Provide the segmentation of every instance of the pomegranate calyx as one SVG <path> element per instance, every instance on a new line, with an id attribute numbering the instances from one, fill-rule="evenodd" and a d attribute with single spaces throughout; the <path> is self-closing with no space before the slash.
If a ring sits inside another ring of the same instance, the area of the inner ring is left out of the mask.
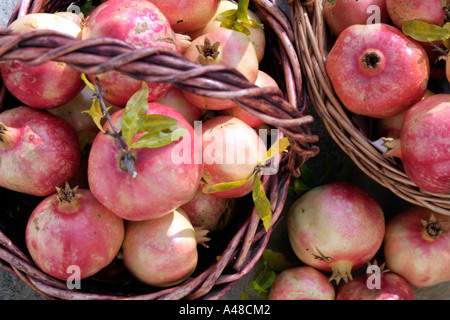
<path id="1" fill-rule="evenodd" d="M 334 280 L 335 279 L 337 286 L 342 278 L 346 283 L 350 280 L 350 281 L 354 279 L 353 278 L 351 274 L 352 266 L 353 266 L 351 262 L 349 261 L 338 261 L 336 262 L 330 264 L 330 265 L 332 269 L 332 274 L 329 279 L 330 282 Z"/>
<path id="2" fill-rule="evenodd" d="M 7 149 L 11 147 L 19 136 L 19 129 L 11 128 L 0 122 L 0 149 Z"/>
<path id="3" fill-rule="evenodd" d="M 382 137 L 382 139 L 384 143 L 382 145 L 388 149 L 384 152 L 384 156 L 389 157 L 396 157 L 401 159 L 402 155 L 401 150 L 401 142 L 400 138 Z"/>
<path id="4" fill-rule="evenodd" d="M 205 243 L 211 240 L 211 238 L 207 237 L 207 235 L 209 232 L 210 231 L 203 227 L 194 227 L 197 244 L 199 244 L 206 248 L 209 248 L 209 246 Z"/>
<path id="5" fill-rule="evenodd" d="M 207 65 L 213 63 L 216 61 L 220 53 L 219 49 L 220 43 L 221 42 L 215 42 L 213 45 L 210 40 L 207 36 L 206 38 L 205 38 L 203 45 L 197 45 L 196 47 L 199 52 L 198 59 L 197 59 L 199 63 L 203 65 Z"/>
<path id="6" fill-rule="evenodd" d="M 56 195 L 59 202 L 58 207 L 59 210 L 66 213 L 72 213 L 78 210 L 80 206 L 80 204 L 78 200 L 79 196 L 76 192 L 78 188 L 78 186 L 71 188 L 68 182 L 66 182 L 65 186 L 60 188 L 56 187 L 57 194 Z"/>
<path id="7" fill-rule="evenodd" d="M 433 241 L 437 239 L 437 238 L 445 233 L 443 229 L 443 227 L 447 221 L 437 221 L 437 220 L 434 214 L 432 213 L 428 221 L 424 220 L 420 220 L 424 228 L 423 230 L 423 234 L 425 238 Z"/>

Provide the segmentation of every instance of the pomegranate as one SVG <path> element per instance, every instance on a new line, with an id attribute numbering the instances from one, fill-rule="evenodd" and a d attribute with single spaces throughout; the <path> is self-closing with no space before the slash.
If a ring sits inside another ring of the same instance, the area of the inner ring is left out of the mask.
<path id="1" fill-rule="evenodd" d="M 215 64 L 222 64 L 235 69 L 243 74 L 250 82 L 254 83 L 257 78 L 259 68 L 259 64 L 254 47 L 247 36 L 240 32 L 224 28 L 217 28 L 193 40 L 190 47 L 185 51 L 184 56 L 188 59 L 204 65 Z M 223 99 L 209 98 L 184 91 L 186 98 L 197 107 L 203 109 L 220 110 L 237 106 L 235 102 L 229 99 Z"/>
<path id="2" fill-rule="evenodd" d="M 372 259 L 379 249 L 383 240 L 385 229 L 384 215 L 381 206 L 372 196 L 357 186 L 346 182 L 335 182 L 317 187 L 304 194 L 291 205 L 288 212 L 287 222 L 289 239 L 293 250 L 299 259 L 309 266 L 314 267 L 322 271 L 333 271 L 329 281 L 334 279 L 338 284 L 342 278 L 346 281 L 352 278 L 351 271 L 365 264 Z"/>
<path id="3" fill-rule="evenodd" d="M 426 287 L 450 280 L 450 224 L 448 221 L 448 217 L 432 211 L 426 208 L 414 205 L 398 214 L 388 221 L 386 227 L 386 233 L 384 241 L 384 253 L 387 268 L 406 279 L 412 285 L 416 287 Z"/>
<path id="4" fill-rule="evenodd" d="M 380 268 L 380 273 L 375 275 L 368 272 L 366 276 L 362 276 L 355 278 L 351 281 L 343 284 L 339 287 L 336 296 L 336 300 L 415 300 L 412 288 L 406 280 L 397 274 L 384 269 L 382 265 Z M 375 277 L 373 280 L 369 277 Z"/>
<path id="5" fill-rule="evenodd" d="M 175 86 L 171 86 L 164 96 L 155 101 L 159 103 L 173 108 L 183 115 L 188 122 L 193 126 L 195 121 L 199 121 L 204 113 L 204 111 L 194 106 L 184 95 L 182 90 Z"/>
<path id="6" fill-rule="evenodd" d="M 12 61 L 0 62 L 0 71 L 4 85 L 14 96 L 24 104 L 28 106 L 43 109 L 49 109 L 61 106 L 73 99 L 84 87 L 84 83 L 79 72 L 62 62 L 51 61 L 35 66 L 26 65 L 18 61 Z M 39 13 L 25 15 L 17 19 L 8 26 L 8 29 L 20 33 L 26 33 L 35 30 L 52 30 L 61 32 L 80 39 L 81 37 L 81 31 L 80 27 L 70 20 L 54 14 Z"/>
<path id="7" fill-rule="evenodd" d="M 267 152 L 267 148 L 263 140 L 257 134 L 255 130 L 237 118 L 229 116 L 216 116 L 204 122 L 202 126 L 202 134 L 203 156 L 204 169 L 202 178 L 207 186 L 215 184 L 250 180 L 241 186 L 229 190 L 212 193 L 214 196 L 224 198 L 232 198 L 241 197 L 251 192 L 253 187 L 254 178 L 253 174 L 257 166 Z"/>
<path id="8" fill-rule="evenodd" d="M 345 29 L 339 36 L 330 52 L 326 62 L 326 69 L 336 93 L 343 104 L 348 110 L 356 114 L 364 115 L 376 118 L 386 118 L 399 114 L 420 100 L 426 92 L 430 71 L 430 67 L 427 55 L 423 47 L 403 34 L 399 29 L 386 24 L 374 24 L 370 25 L 353 25 Z"/>
<path id="9" fill-rule="evenodd" d="M 149 1 L 143 0 L 132 0 L 128 1 L 116 0 L 109 0 L 96 7 L 87 18 L 82 34 L 82 39 L 110 37 L 122 40 L 138 48 L 145 48 L 157 46 L 177 50 L 177 40 L 168 20 L 155 5 Z M 98 77 L 101 85 L 105 91 L 104 99 L 116 106 L 120 107 L 124 107 L 132 95 L 141 88 L 141 81 L 125 75 L 118 71 L 110 71 L 105 73 L 94 75 L 88 75 L 89 80 L 93 83 L 94 78 Z M 162 97 L 171 84 L 159 83 L 154 83 L 146 82 L 150 89 L 149 101 L 153 101 Z"/>
<path id="10" fill-rule="evenodd" d="M 212 233 L 221 231 L 227 227 L 233 215 L 236 202 L 236 199 L 219 198 L 212 195 L 203 193 L 203 184 L 200 184 L 196 193 L 192 200 L 180 207 L 186 214 L 194 227 L 202 227 Z"/>
<path id="11" fill-rule="evenodd" d="M 198 261 L 197 242 L 208 240 L 199 236 L 187 217 L 180 208 L 159 218 L 142 221 L 133 221 L 127 223 L 123 245 L 123 260 L 126 267 L 137 279 L 149 285 L 159 287 L 168 287 L 180 283 L 189 277 L 195 271 Z"/>
<path id="12" fill-rule="evenodd" d="M 444 25 L 445 12 L 442 6 L 447 6 L 447 0 L 412 0 L 408 1 L 390 0 L 386 0 L 386 7 L 391 20 L 396 27 L 401 28 L 406 21 L 413 20 L 421 20 L 435 25 L 442 26 Z"/>
<path id="13" fill-rule="evenodd" d="M 243 121 L 253 128 L 256 128 L 264 124 L 262 120 L 251 114 L 239 106 L 219 111 L 219 114 L 233 116 Z M 277 82 L 269 75 L 263 71 L 259 70 L 257 78 L 254 84 L 259 87 L 274 87 L 279 88 Z"/>
<path id="14" fill-rule="evenodd" d="M 323 11 L 324 18 L 332 33 L 337 36 L 346 28 L 351 25 L 360 24 L 389 23 L 389 17 L 386 6 L 386 0 L 326 0 L 324 4 Z"/>
<path id="15" fill-rule="evenodd" d="M 219 6 L 220 0 L 165 0 L 148 0 L 156 5 L 168 19 L 172 27 L 175 32 L 186 33 L 203 27 L 212 19 Z"/>
<path id="16" fill-rule="evenodd" d="M 101 205 L 88 189 L 71 188 L 67 185 L 62 188 L 58 188 L 56 193 L 45 198 L 33 211 L 26 227 L 26 244 L 32 258 L 41 270 L 54 277 L 66 281 L 72 274 L 69 267 L 78 266 L 81 280 L 98 272 L 112 262 L 121 248 L 124 235 L 124 225 L 123 220 Z"/>
<path id="17" fill-rule="evenodd" d="M 55 192 L 55 187 L 61 187 L 74 176 L 78 169 L 80 161 L 80 150 L 77 136 L 73 128 L 64 120 L 43 110 L 23 106 L 3 111 L 0 115 L 0 186 L 12 190 L 37 196 L 47 196 Z"/>
<path id="18" fill-rule="evenodd" d="M 185 127 L 188 133 L 184 137 L 165 146 L 157 148 L 147 148 L 131 149 L 132 156 L 135 162 L 137 177 L 133 178 L 122 162 L 124 152 L 112 136 L 100 132 L 95 138 L 89 154 L 88 177 L 90 189 L 99 201 L 119 216 L 128 220 L 143 220 L 160 217 L 172 211 L 193 198 L 202 175 L 203 165 L 196 159 L 201 158 L 201 149 L 199 152 L 194 146 L 196 132 L 183 116 L 174 109 L 155 102 L 150 102 L 147 114 L 157 114 L 166 115 L 179 121 L 179 125 Z M 124 108 L 111 115 L 114 125 L 120 132 Z M 179 152 L 186 152 L 182 158 L 187 161 L 180 163 L 175 158 L 175 150 L 183 149 Z M 137 133 L 135 141 L 146 133 Z M 105 131 L 109 126 L 108 122 L 104 127 Z"/>
<path id="19" fill-rule="evenodd" d="M 385 139 L 385 145 L 390 149 L 384 153 L 387 156 L 393 156 L 401 159 L 405 172 L 416 185 L 424 190 L 431 192 L 444 193 L 450 192 L 450 142 L 448 138 L 450 130 L 450 94 L 437 94 L 428 97 L 417 103 L 406 112 L 404 119 L 400 137 L 396 139 Z"/>
<path id="20" fill-rule="evenodd" d="M 214 17 L 202 28 L 189 32 L 190 37 L 194 39 L 217 28 L 221 27 L 222 21 L 218 20 L 218 15 L 219 15 L 230 10 L 238 10 L 238 4 L 234 2 L 226 0 L 221 0 L 219 6 Z M 263 60 L 265 52 L 266 41 L 264 29 L 259 27 L 254 27 L 246 26 L 250 33 L 248 36 L 251 42 L 255 48 L 258 60 L 260 62 Z M 260 25 L 261 21 L 257 15 L 251 10 L 247 8 L 247 16 L 249 20 L 255 20 Z"/>
<path id="21" fill-rule="evenodd" d="M 335 290 L 333 286 L 325 275 L 316 269 L 308 266 L 301 266 L 287 269 L 278 274 L 270 289 L 268 300 L 335 300 Z"/>

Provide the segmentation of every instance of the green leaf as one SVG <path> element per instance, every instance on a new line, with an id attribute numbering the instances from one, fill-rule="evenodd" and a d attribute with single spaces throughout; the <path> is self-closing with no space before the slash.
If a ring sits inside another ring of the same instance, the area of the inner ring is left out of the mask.
<path id="1" fill-rule="evenodd" d="M 253 175 L 249 179 L 240 181 L 231 182 L 217 183 L 219 184 L 209 185 L 205 186 L 202 190 L 202 192 L 206 194 L 210 194 L 218 192 L 226 191 L 240 187 L 245 184 L 249 182 L 252 179 Z"/>
<path id="2" fill-rule="evenodd" d="M 305 165 L 301 165 L 299 169 L 300 169 L 301 176 L 300 176 L 302 181 L 308 186 L 312 187 L 316 186 L 316 182 L 314 173 Z"/>
<path id="3" fill-rule="evenodd" d="M 148 114 L 150 115 L 145 114 L 142 119 L 142 121 L 139 127 L 139 132 L 154 132 L 164 130 L 172 127 L 178 124 L 178 120 L 175 119 L 171 117 L 165 115 L 153 114 Z"/>
<path id="4" fill-rule="evenodd" d="M 298 264 L 287 260 L 284 254 L 269 249 L 265 249 L 263 253 L 263 257 L 265 265 L 267 265 L 268 268 L 272 270 L 277 274 L 287 269 L 289 269 L 297 266 Z"/>
<path id="5" fill-rule="evenodd" d="M 138 139 L 133 143 L 131 144 L 130 148 L 157 148 L 165 146 L 177 140 L 183 136 L 187 131 L 184 127 L 177 126 L 172 129 L 167 129 L 159 131 L 151 132 L 145 134 Z"/>
<path id="6" fill-rule="evenodd" d="M 435 25 L 419 20 L 411 20 L 403 24 L 402 30 L 405 35 L 409 36 L 418 41 L 423 42 L 443 40 L 450 38 L 450 31 L 446 28 Z"/>
<path id="7" fill-rule="evenodd" d="M 271 204 L 269 200 L 266 195 L 262 182 L 259 176 L 255 176 L 254 184 L 253 188 L 252 195 L 256 210 L 259 216 L 263 222 L 264 227 L 266 231 L 269 229 L 272 216 L 272 211 Z"/>
<path id="8" fill-rule="evenodd" d="M 274 282 L 276 278 L 276 273 L 272 271 L 269 271 L 265 273 L 264 274 L 260 279 L 251 281 L 249 285 L 249 288 L 259 295 L 262 300 L 267 300 L 267 299 L 270 289 Z"/>
<path id="9" fill-rule="evenodd" d="M 228 20 L 232 21 L 236 21 L 237 17 L 237 10 L 235 9 L 228 9 L 230 10 L 226 10 L 216 15 L 216 18 L 217 20 L 222 22 Z"/>
<path id="10" fill-rule="evenodd" d="M 122 121 L 122 134 L 127 145 L 129 147 L 132 145 L 136 134 L 141 131 L 148 109 L 148 100 L 149 90 L 148 86 L 146 82 L 142 82 L 142 87 L 136 92 L 133 95 L 128 101 L 123 114 Z"/>

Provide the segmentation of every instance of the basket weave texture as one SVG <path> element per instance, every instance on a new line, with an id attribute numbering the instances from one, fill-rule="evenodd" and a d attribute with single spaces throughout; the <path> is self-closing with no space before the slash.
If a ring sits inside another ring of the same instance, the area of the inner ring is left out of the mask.
<path id="1" fill-rule="evenodd" d="M 450 215 L 450 194 L 433 193 L 423 190 L 416 186 L 406 174 L 399 162 L 383 155 L 383 151 L 374 144 L 368 137 L 368 133 L 371 123 L 361 122 L 354 115 L 347 111 L 335 93 L 325 68 L 326 59 L 335 38 L 328 29 L 323 14 L 323 0 L 289 0 L 290 9 L 295 37 L 295 45 L 298 52 L 306 84 L 309 97 L 318 115 L 326 127 L 329 134 L 339 146 L 354 162 L 362 171 L 379 184 L 391 190 L 394 194 L 410 203 L 428 208 L 441 214 Z"/>
<path id="2" fill-rule="evenodd" d="M 161 290 L 147 286 L 125 287 L 82 280 L 82 290 L 68 289 L 67 284 L 51 277 L 39 270 L 30 258 L 25 246 L 23 237 L 24 229 L 10 221 L 0 219 L 0 267 L 19 277 L 33 289 L 44 297 L 50 299 L 218 299 L 222 297 L 244 276 L 254 267 L 267 245 L 272 229 L 283 209 L 291 176 L 299 176 L 299 166 L 318 153 L 318 149 L 314 144 L 318 138 L 312 134 L 309 125 L 314 121 L 313 117 L 305 115 L 308 102 L 299 60 L 294 45 L 294 33 L 289 19 L 274 0 L 253 0 L 250 7 L 264 22 L 268 44 L 265 57 L 261 64 L 279 82 L 280 90 L 260 88 L 249 82 L 237 71 L 223 66 L 203 66 L 190 62 L 178 53 L 163 48 L 137 49 L 126 43 L 110 38 L 78 40 L 56 32 L 48 31 L 37 31 L 24 34 L 16 34 L 4 29 L 0 30 L 0 61 L 18 60 L 31 65 L 38 65 L 48 61 L 61 61 L 86 74 L 118 70 L 138 80 L 170 83 L 190 92 L 214 98 L 234 99 L 241 107 L 263 120 L 267 124 L 279 129 L 279 138 L 288 136 L 291 146 L 287 152 L 277 156 L 281 164 L 277 174 L 262 176 L 263 184 L 272 206 L 273 214 L 270 227 L 267 231 L 263 228 L 252 201 L 239 207 L 239 215 L 244 219 L 223 237 L 226 241 L 212 259 L 202 264 L 191 277 L 179 285 Z M 51 0 L 20 0 L 11 16 L 10 23 L 26 13 L 65 11 L 73 1 Z M 1 93 L 1 102 L 4 107 L 14 99 L 3 85 Z M 32 207 L 34 202 L 19 196 L 22 201 Z"/>

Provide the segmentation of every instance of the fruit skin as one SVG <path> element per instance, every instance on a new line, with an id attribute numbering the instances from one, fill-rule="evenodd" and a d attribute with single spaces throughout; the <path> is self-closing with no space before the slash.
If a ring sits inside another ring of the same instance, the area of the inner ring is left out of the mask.
<path id="1" fill-rule="evenodd" d="M 450 133 L 450 94 L 437 94 L 428 97 L 419 102 L 407 110 L 403 122 L 400 138 L 385 143 L 390 149 L 384 155 L 399 157 L 402 161 L 405 172 L 412 181 L 419 187 L 426 191 L 440 193 L 446 193 L 450 192 L 450 142 L 448 138 Z"/>
<path id="2" fill-rule="evenodd" d="M 324 4 L 323 11 L 324 18 L 333 34 L 337 36 L 348 26 L 356 24 L 367 24 L 369 19 L 373 17 L 380 18 L 375 22 L 389 23 L 389 17 L 386 6 L 386 0 L 326 0 Z M 370 6 L 376 6 L 379 11 L 379 17 L 374 16 L 374 14 L 378 14 L 378 10 L 376 13 L 369 9 Z"/>
<path id="3" fill-rule="evenodd" d="M 135 165 L 137 173 L 137 177 L 133 179 L 128 171 L 121 169 L 120 162 L 123 152 L 114 138 L 101 132 L 95 138 L 89 154 L 88 171 L 88 178 L 90 188 L 99 201 L 119 216 L 125 219 L 134 221 L 160 217 L 172 211 L 193 198 L 199 184 L 203 170 L 203 164 L 197 160 L 202 155 L 196 155 L 200 152 L 194 146 L 196 132 L 183 116 L 174 109 L 155 102 L 150 102 L 147 114 L 160 114 L 169 116 L 178 120 L 180 125 L 187 129 L 187 133 L 184 137 L 165 146 L 157 148 L 151 148 L 131 149 L 136 160 Z M 112 120 L 117 130 L 120 131 L 124 108 L 111 115 Z M 180 147 L 183 151 L 190 152 L 184 162 L 180 163 L 174 161 L 175 153 Z M 141 137 L 144 133 L 138 133 L 134 139 Z M 104 130 L 109 127 L 108 123 L 104 125 Z"/>
<path id="4" fill-rule="evenodd" d="M 148 0 L 156 5 L 168 19 L 174 31 L 177 32 L 186 33 L 201 28 L 207 24 L 213 17 L 220 4 L 221 0 Z"/>
<path id="5" fill-rule="evenodd" d="M 326 276 L 314 268 L 307 266 L 303 266 L 287 269 L 278 274 L 269 292 L 268 300 L 335 300 L 335 289 Z"/>
<path id="6" fill-rule="evenodd" d="M 68 267 L 74 265 L 79 267 L 81 279 L 91 276 L 112 262 L 121 248 L 124 234 L 124 221 L 101 205 L 88 189 L 79 189 L 75 191 L 78 198 L 70 202 L 60 202 L 57 192 L 48 196 L 35 208 L 30 217 L 26 229 L 26 244 L 34 262 L 46 273 L 58 279 L 66 280 L 73 274 L 68 272 Z"/>
<path id="7" fill-rule="evenodd" d="M 393 272 L 403 277 L 412 285 L 416 287 L 426 287 L 450 280 L 450 224 L 448 221 L 448 217 L 434 212 L 426 208 L 414 205 L 398 214 L 387 222 L 385 239 L 384 240 L 384 254 L 387 268 Z M 433 231 L 440 230 L 443 231 L 434 238 L 430 236 L 424 225 L 435 226 Z M 433 214 L 437 224 L 430 224 L 433 219 Z"/>
<path id="8" fill-rule="evenodd" d="M 246 35 L 240 32 L 224 28 L 217 28 L 193 40 L 190 47 L 186 49 L 184 56 L 191 61 L 206 65 L 221 64 L 235 69 L 244 75 L 248 81 L 254 83 L 257 78 L 259 67 L 255 49 Z M 237 106 L 235 102 L 230 99 L 209 98 L 186 91 L 184 91 L 186 98 L 197 107 L 202 109 L 221 110 Z M 219 45 L 217 49 L 209 48 L 204 52 L 200 53 L 197 46 L 204 46 L 207 38 L 212 46 L 218 41 Z M 213 57 L 211 55 L 212 52 L 217 53 L 217 56 Z"/>
<path id="9" fill-rule="evenodd" d="M 393 23 L 396 27 L 401 28 L 406 21 L 418 19 L 441 27 L 444 23 L 445 13 L 443 9 L 443 3 L 446 1 L 436 0 L 386 0 L 386 7 L 389 15 Z"/>
<path id="10" fill-rule="evenodd" d="M 412 288 L 405 279 L 396 274 L 391 272 L 380 274 L 380 289 L 375 288 L 369 289 L 367 285 L 367 277 L 363 276 L 355 278 L 351 281 L 343 284 L 338 288 L 336 295 L 336 300 L 415 300 Z"/>
<path id="11" fill-rule="evenodd" d="M 70 101 L 82 90 L 85 85 L 81 78 L 81 74 L 77 71 L 64 63 L 55 61 L 49 61 L 37 66 L 27 65 L 18 61 L 17 60 L 0 62 L 0 70 L 3 82 L 7 89 L 19 100 L 24 104 L 31 107 L 42 109 L 49 109 L 59 107 Z M 49 30 L 58 31 L 79 39 L 81 38 L 81 31 L 80 27 L 70 20 L 54 14 L 39 13 L 25 15 L 17 19 L 9 25 L 7 29 L 22 33 L 27 33 L 36 30 Z"/>
<path id="12" fill-rule="evenodd" d="M 123 257 L 126 268 L 139 280 L 149 285 L 159 287 L 166 287 L 173 286 L 185 280 L 194 272 L 198 262 L 197 242 L 195 230 L 183 211 L 178 209 L 160 218 L 141 221 L 128 222 L 126 226 L 125 237 L 123 243 Z"/>
<path id="13" fill-rule="evenodd" d="M 76 174 L 80 161 L 81 154 L 77 136 L 71 125 L 64 120 L 43 110 L 23 106 L 3 111 L 0 115 L 0 122 L 6 127 L 0 128 L 0 186 L 12 190 L 36 196 L 46 196 L 55 192 L 55 187 L 61 187 Z"/>
<path id="14" fill-rule="evenodd" d="M 306 264 L 319 270 L 327 272 L 332 271 L 330 281 L 335 279 L 338 283 L 342 277 L 346 282 L 351 276 L 351 270 L 360 267 L 372 259 L 381 246 L 385 232 L 385 225 L 384 214 L 381 207 L 377 201 L 365 191 L 353 184 L 345 182 L 334 182 L 314 188 L 300 197 L 290 206 L 287 217 L 288 234 L 291 246 L 298 258 Z"/>
<path id="15" fill-rule="evenodd" d="M 348 110 L 356 114 L 364 115 L 376 118 L 385 118 L 397 115 L 421 100 L 427 90 L 428 80 L 430 76 L 430 67 L 428 57 L 422 46 L 404 35 L 401 31 L 394 27 L 386 24 L 374 24 L 372 25 L 354 25 L 347 28 L 340 34 L 330 52 L 326 62 L 326 70 L 337 96 Z"/>
<path id="16" fill-rule="evenodd" d="M 216 19 L 216 16 L 221 13 L 228 10 L 237 10 L 238 4 L 234 2 L 226 0 L 221 0 L 219 6 L 214 17 L 202 28 L 189 32 L 190 37 L 194 39 L 217 28 L 219 28 L 222 22 Z M 258 60 L 260 63 L 263 59 L 265 54 L 266 40 L 264 28 L 251 27 L 247 26 L 247 27 L 250 32 L 249 38 L 252 44 L 254 45 Z M 259 18 L 251 9 L 247 9 L 247 15 L 249 20 L 253 19 L 257 21 L 255 22 L 261 23 Z"/>
<path id="17" fill-rule="evenodd" d="M 110 0 L 103 3 L 93 10 L 86 20 L 86 23 L 83 29 L 82 38 L 87 39 L 106 37 L 115 38 L 126 42 L 137 48 L 148 48 L 157 46 L 177 50 L 175 35 L 167 19 L 155 5 L 148 1 L 142 0 L 132 0 L 128 1 L 116 0 Z M 100 83 L 105 90 L 104 99 L 113 104 L 119 107 L 125 107 L 127 102 L 132 95 L 141 88 L 141 81 L 125 75 L 118 71 L 109 71 L 105 73 L 94 75 L 93 74 L 87 75 L 90 81 L 94 84 L 95 76 L 99 78 Z M 162 97 L 171 84 L 146 82 L 150 90 L 149 101 L 154 101 Z"/>
<path id="18" fill-rule="evenodd" d="M 217 116 L 204 122 L 202 126 L 202 134 L 203 156 L 204 169 L 202 177 L 206 185 L 211 185 L 228 182 L 233 182 L 246 180 L 250 178 L 259 162 L 267 152 L 267 148 L 263 140 L 258 135 L 255 130 L 237 118 L 229 116 Z M 244 196 L 250 193 L 253 187 L 254 177 L 242 186 L 229 190 L 212 193 L 212 195 L 222 198 L 235 198 Z"/>

